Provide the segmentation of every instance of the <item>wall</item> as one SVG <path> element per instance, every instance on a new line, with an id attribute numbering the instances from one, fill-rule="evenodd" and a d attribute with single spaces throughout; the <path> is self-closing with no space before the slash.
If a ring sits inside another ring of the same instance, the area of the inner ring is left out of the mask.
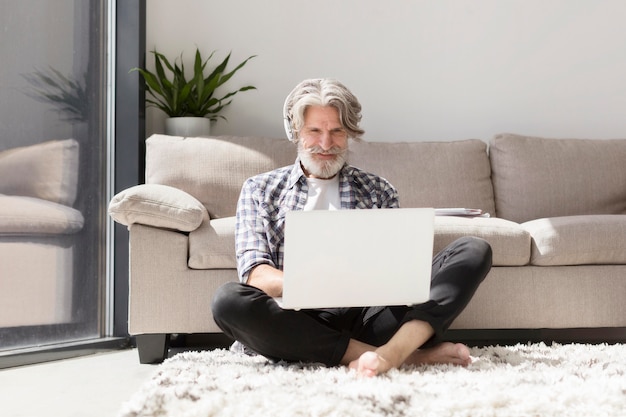
<path id="1" fill-rule="evenodd" d="M 239 94 L 224 114 L 229 120 L 214 123 L 213 134 L 282 136 L 282 107 L 285 96 L 302 79 L 313 77 L 335 77 L 344 82 L 359 98 L 363 106 L 365 140 L 434 141 L 474 138 L 489 140 L 495 133 L 508 132 L 557 137 L 625 138 L 626 82 L 626 3 L 622 0 L 438 0 L 317 0 L 313 1 L 269 0 L 260 1 L 150 0 L 147 5 L 147 51 L 155 48 L 171 58 L 184 51 L 185 62 L 191 62 L 196 45 L 205 53 L 215 50 L 220 60 L 232 49 L 234 64 L 250 55 L 257 54 L 231 81 L 231 88 L 252 84 L 259 90 Z M 147 134 L 162 132 L 163 113 L 151 108 L 147 114 Z"/>

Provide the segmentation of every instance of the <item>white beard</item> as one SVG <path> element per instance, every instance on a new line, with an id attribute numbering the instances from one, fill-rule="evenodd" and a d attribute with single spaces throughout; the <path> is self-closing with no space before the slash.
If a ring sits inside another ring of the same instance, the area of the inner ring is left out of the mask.
<path id="1" fill-rule="evenodd" d="M 301 140 L 298 144 L 298 153 L 303 169 L 309 174 L 322 179 L 326 179 L 334 177 L 341 169 L 347 160 L 348 149 L 346 148 L 333 147 L 328 151 L 324 151 L 318 147 L 314 147 L 305 149 Z M 329 153 L 334 154 L 335 157 L 331 160 L 325 161 L 320 161 L 315 158 L 315 153 Z"/>

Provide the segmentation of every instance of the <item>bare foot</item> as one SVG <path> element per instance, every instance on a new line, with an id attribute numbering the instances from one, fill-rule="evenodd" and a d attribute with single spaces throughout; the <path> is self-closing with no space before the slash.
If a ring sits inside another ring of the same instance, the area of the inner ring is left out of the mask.
<path id="1" fill-rule="evenodd" d="M 471 362 L 470 352 L 467 346 L 457 343 L 444 342 L 433 347 L 415 351 L 404 361 L 404 365 L 444 364 L 449 364 L 463 366 L 468 366 Z M 369 377 L 375 376 L 384 373 L 393 368 L 398 368 L 393 363 L 387 360 L 375 351 L 369 351 L 364 353 L 357 359 L 353 361 L 349 364 L 349 368 L 355 369 L 360 376 Z"/>
<path id="2" fill-rule="evenodd" d="M 353 361 L 349 364 L 349 368 L 355 369 L 360 376 L 371 377 L 387 371 L 392 367 L 390 363 L 376 352 L 372 351 L 369 351 L 364 353 L 357 359 Z"/>
<path id="3" fill-rule="evenodd" d="M 468 347 L 459 343 L 456 344 L 448 342 L 444 342 L 431 348 L 416 350 L 405 362 L 405 364 L 410 365 L 435 364 L 449 364 L 463 366 L 468 366 L 471 362 L 470 352 Z"/>

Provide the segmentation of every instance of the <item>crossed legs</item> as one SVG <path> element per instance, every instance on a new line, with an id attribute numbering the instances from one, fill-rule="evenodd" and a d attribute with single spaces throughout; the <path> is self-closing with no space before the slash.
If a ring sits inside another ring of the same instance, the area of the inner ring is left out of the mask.
<path id="1" fill-rule="evenodd" d="M 485 241 L 473 238 L 463 238 L 454 242 L 437 255 L 433 261 L 433 273 L 431 287 L 431 301 L 415 307 L 407 313 L 403 313 L 397 308 L 389 308 L 380 313 L 373 324 L 377 329 L 378 333 L 390 335 L 387 340 L 379 340 L 375 348 L 366 344 L 351 341 L 341 362 L 367 376 L 374 375 L 402 365 L 413 365 L 431 363 L 446 363 L 467 366 L 470 362 L 469 348 L 461 344 L 445 343 L 436 343 L 442 334 L 470 301 L 475 291 L 491 268 L 491 249 Z"/>
<path id="2" fill-rule="evenodd" d="M 283 310 L 264 292 L 244 284 L 229 283 L 219 289 L 213 301 L 213 314 L 216 322 L 225 333 L 257 352 L 272 359 L 291 361 L 320 362 L 330 366 L 341 364 L 352 367 L 365 376 L 370 376 L 407 364 L 442 362 L 463 365 L 469 363 L 469 350 L 464 345 L 447 343 L 437 344 L 439 338 L 465 307 L 491 267 L 491 248 L 484 240 L 473 238 L 462 238 L 452 243 L 434 258 L 431 288 L 431 301 L 413 307 L 390 307 L 375 309 L 334 309 L 299 311 Z"/>

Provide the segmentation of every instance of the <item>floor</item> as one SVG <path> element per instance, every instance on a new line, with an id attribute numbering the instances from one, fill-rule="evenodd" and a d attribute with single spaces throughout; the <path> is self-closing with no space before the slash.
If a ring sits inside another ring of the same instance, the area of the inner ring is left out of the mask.
<path id="1" fill-rule="evenodd" d="M 8 417 L 115 417 L 123 404 L 147 381 L 156 370 L 157 366 L 139 364 L 137 349 L 126 349 L 34 365 L 0 370 L 0 416 Z"/>

